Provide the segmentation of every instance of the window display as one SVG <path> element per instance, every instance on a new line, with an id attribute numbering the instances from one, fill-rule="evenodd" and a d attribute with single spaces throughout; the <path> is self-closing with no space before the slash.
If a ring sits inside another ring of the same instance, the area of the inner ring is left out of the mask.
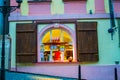
<path id="1" fill-rule="evenodd" d="M 41 52 L 41 54 L 40 58 L 41 56 L 41 61 L 44 62 L 72 62 L 73 58 L 73 49 L 72 40 L 70 36 L 67 32 L 66 32 L 62 30 L 61 32 L 61 29 L 53 29 L 49 31 L 43 36 L 43 40 L 41 46 L 41 50 L 40 48 Z M 47 38 L 48 40 L 45 39 Z M 53 36 L 50 36 L 51 35 Z"/>

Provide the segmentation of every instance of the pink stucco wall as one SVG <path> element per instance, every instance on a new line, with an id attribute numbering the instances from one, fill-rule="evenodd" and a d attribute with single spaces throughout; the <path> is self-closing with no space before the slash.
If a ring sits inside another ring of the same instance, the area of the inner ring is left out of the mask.
<path id="1" fill-rule="evenodd" d="M 105 11 L 104 0 L 95 0 L 95 13 L 105 13 Z"/>
<path id="2" fill-rule="evenodd" d="M 10 6 L 18 6 L 18 2 L 17 4 L 16 0 L 10 0 Z M 18 9 L 15 11 L 13 12 L 20 11 L 20 9 L 19 9 Z"/>
<path id="3" fill-rule="evenodd" d="M 86 14 L 86 1 L 77 1 L 73 2 L 64 2 L 64 10 L 65 14 Z"/>
<path id="4" fill-rule="evenodd" d="M 10 5 L 13 6 L 17 6 L 16 0 L 10 0 Z"/>
<path id="5" fill-rule="evenodd" d="M 45 63 L 41 64 L 42 63 L 31 66 L 21 66 L 17 67 L 17 71 L 23 72 L 27 72 L 31 73 L 40 74 L 52 75 L 57 76 L 65 77 L 78 78 L 79 73 L 78 68 L 78 64 L 72 63 L 53 63 L 49 64 Z M 91 80 L 115 80 L 115 75 L 114 70 L 116 66 L 117 70 L 117 74 L 118 80 L 120 80 L 120 67 L 119 65 L 115 66 L 117 65 L 106 65 L 102 66 L 104 65 L 88 66 L 81 65 L 81 77 L 82 79 Z"/>
<path id="6" fill-rule="evenodd" d="M 106 65 L 102 66 L 81 66 L 81 77 L 88 80 L 114 80 L 114 66 L 111 65 L 107 66 L 109 65 L 105 66 Z"/>
<path id="7" fill-rule="evenodd" d="M 120 13 L 120 1 L 114 1 L 114 9 L 115 13 Z"/>
<path id="8" fill-rule="evenodd" d="M 41 3 L 29 3 L 29 15 L 31 16 L 32 15 L 37 16 L 40 15 L 38 16 L 43 15 L 50 15 L 51 13 L 51 3 L 49 2 L 43 2 Z M 74 3 L 72 2 L 64 2 L 64 10 L 65 14 L 86 14 L 86 1 L 75 1 Z M 95 0 L 95 13 L 105 13 L 105 8 L 104 3 L 105 5 L 104 0 Z M 120 1 L 119 0 L 115 0 L 117 1 L 114 1 L 114 9 L 116 13 L 120 13 Z M 13 6 L 17 6 L 16 0 L 10 0 L 10 5 Z M 13 11 L 16 12 L 20 12 L 20 9 L 15 10 L 17 11 Z"/>
<path id="9" fill-rule="evenodd" d="M 45 63 L 41 64 L 36 64 L 33 66 L 23 66 L 19 67 L 21 66 L 17 67 L 17 71 L 24 72 L 32 73 L 39 74 L 52 75 L 53 76 L 54 74 L 54 76 L 69 77 L 74 78 L 78 78 L 78 64 L 74 64 L 70 63 L 71 64 L 67 63 L 50 63 L 52 64 L 47 63 L 43 64 Z"/>
<path id="10" fill-rule="evenodd" d="M 51 14 L 51 10 L 50 3 L 48 2 L 44 2 L 40 3 L 29 3 L 29 15 L 31 16 L 32 15 L 37 16 L 40 15 L 38 16 L 43 15 L 50 15 Z"/>

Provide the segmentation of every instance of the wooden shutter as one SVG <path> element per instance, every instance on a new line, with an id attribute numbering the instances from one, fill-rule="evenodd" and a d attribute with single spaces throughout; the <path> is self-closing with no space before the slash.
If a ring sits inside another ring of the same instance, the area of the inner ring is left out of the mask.
<path id="1" fill-rule="evenodd" d="M 87 62 L 94 61 L 98 61 L 98 47 L 97 32 L 97 23 L 95 22 L 80 22 L 78 23 L 77 24 L 77 46 L 78 60 L 82 62 L 87 61 Z"/>
<path id="2" fill-rule="evenodd" d="M 32 25 L 34 24 L 28 23 L 19 23 L 21 24 L 17 24 L 16 31 L 17 31 L 16 34 L 16 49 L 17 59 L 17 63 L 29 63 L 36 62 L 37 58 L 37 36 L 36 38 L 37 34 L 37 31 L 35 26 Z"/>

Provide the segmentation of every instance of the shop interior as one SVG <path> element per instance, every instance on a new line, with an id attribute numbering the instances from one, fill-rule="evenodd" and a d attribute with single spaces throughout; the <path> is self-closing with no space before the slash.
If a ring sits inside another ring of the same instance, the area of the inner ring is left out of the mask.
<path id="1" fill-rule="evenodd" d="M 72 62 L 73 60 L 73 47 L 72 38 L 70 34 L 66 31 L 62 29 L 58 28 L 55 28 L 51 29 L 45 32 L 42 39 L 42 43 L 40 45 L 40 52 L 41 62 Z"/>

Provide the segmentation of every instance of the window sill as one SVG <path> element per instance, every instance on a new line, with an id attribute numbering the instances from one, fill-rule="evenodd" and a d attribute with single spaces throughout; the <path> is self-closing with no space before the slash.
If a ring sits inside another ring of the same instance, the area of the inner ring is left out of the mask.
<path id="1" fill-rule="evenodd" d="M 53 64 L 60 65 L 64 64 L 65 65 L 72 65 L 70 64 L 75 65 L 79 65 L 81 63 L 77 62 L 39 62 L 34 64 L 39 65 L 39 64 L 48 65 L 52 65 Z"/>

